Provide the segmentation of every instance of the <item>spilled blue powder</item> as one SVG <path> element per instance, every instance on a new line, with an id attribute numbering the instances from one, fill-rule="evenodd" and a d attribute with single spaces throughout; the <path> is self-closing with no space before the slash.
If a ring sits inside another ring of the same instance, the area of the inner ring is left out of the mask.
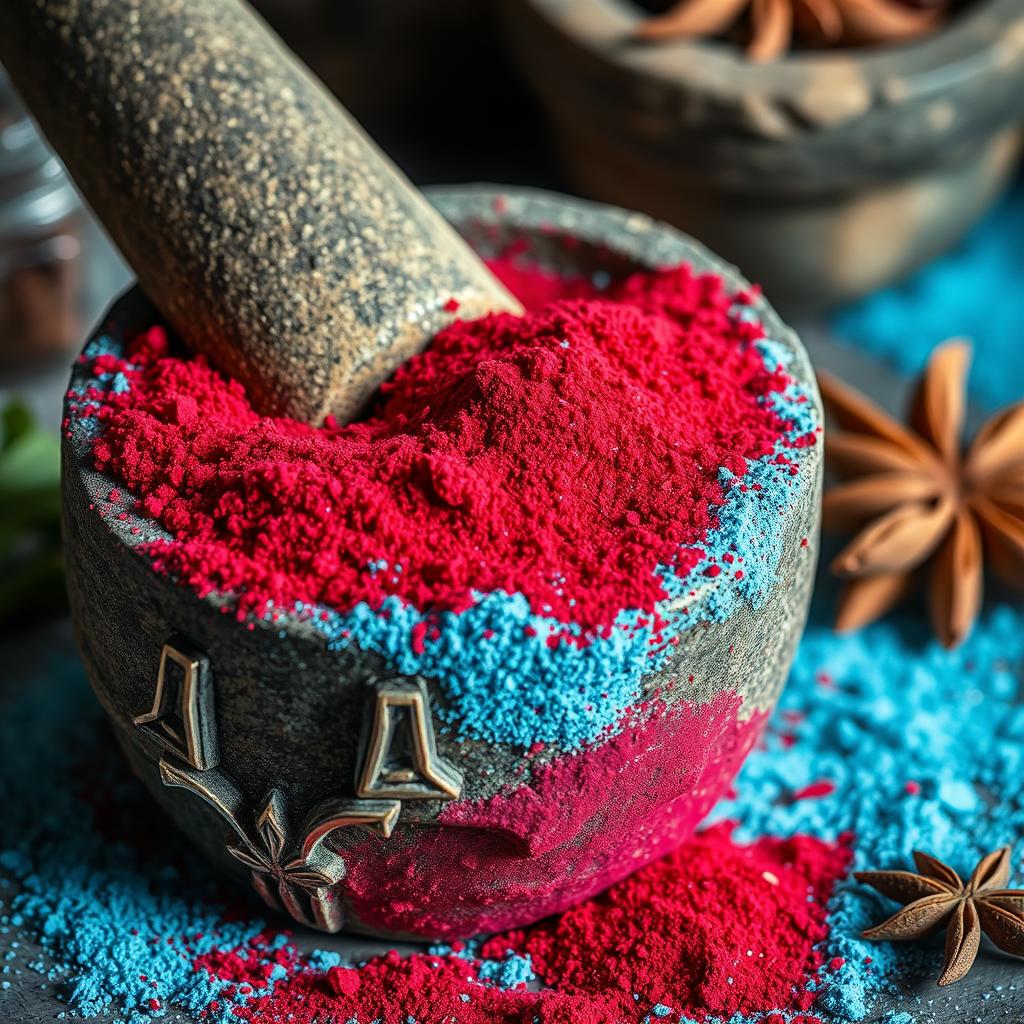
<path id="1" fill-rule="evenodd" d="M 511 954 L 503 960 L 486 960 L 479 963 L 477 970 L 477 976 L 482 981 L 502 988 L 511 989 L 536 980 L 529 956 L 522 956 Z"/>
<path id="2" fill-rule="evenodd" d="M 801 832 L 833 840 L 850 829 L 857 868 L 907 866 L 912 848 L 928 848 L 966 872 L 984 851 L 1024 834 L 1024 613 L 1004 604 L 989 608 L 964 647 L 950 654 L 934 643 L 912 614 L 852 637 L 836 637 L 819 619 L 829 610 L 830 596 L 823 591 L 765 745 L 750 756 L 737 783 L 737 797 L 716 809 L 715 816 L 739 818 L 741 839 Z M 125 768 L 77 666 L 63 663 L 31 681 L 0 719 L 0 796 L 6 813 L 0 846 L 0 876 L 14 877 L 16 889 L 0 888 L 0 949 L 5 979 L 21 985 L 32 961 L 76 1013 L 87 1018 L 109 1007 L 133 1024 L 142 1024 L 174 1005 L 194 1019 L 216 998 L 221 1005 L 206 1021 L 231 1020 L 224 983 L 192 970 L 192 956 L 211 949 L 245 947 L 264 925 L 246 907 L 227 915 L 218 884 L 178 841 Z M 825 975 L 816 1010 L 826 1021 L 861 1020 L 870 1014 L 876 997 L 908 972 L 924 975 L 934 972 L 942 955 L 939 948 L 866 943 L 858 933 L 892 909 L 881 897 L 847 879 L 838 885 L 829 909 L 830 934 L 823 952 L 846 963 Z M 479 966 L 481 982 L 513 987 L 534 977 L 528 959 L 510 954 Z M 837 788 L 827 797 L 792 801 L 793 791 L 825 778 Z M 307 957 L 306 966 L 324 971 L 343 962 L 335 952 L 318 952 Z M 285 937 L 265 935 L 256 947 L 267 964 Z M 39 942 L 47 957 L 20 956 L 20 946 Z M 912 1024 L 914 1009 L 907 1016 L 893 1015 L 891 1024 Z M 100 807 L 85 792 L 103 794 Z"/>
<path id="3" fill-rule="evenodd" d="M 482 982 L 506 989 L 513 989 L 521 985 L 537 982 L 537 977 L 533 969 L 532 960 L 529 954 L 519 954 L 508 949 L 503 957 L 484 958 L 481 949 L 484 942 L 480 939 L 471 939 L 456 946 L 445 943 L 437 943 L 430 946 L 428 952 L 437 956 L 458 956 L 475 965 L 477 978 Z"/>
<path id="4" fill-rule="evenodd" d="M 980 223 L 958 248 L 924 268 L 903 285 L 876 293 L 836 314 L 833 325 L 839 337 L 885 360 L 907 375 L 919 372 L 932 348 L 950 336 L 965 336 L 974 342 L 975 360 L 970 379 L 972 397 L 991 408 L 1020 399 L 1024 377 L 1024 303 L 1021 296 L 1024 271 L 1024 186 L 1020 186 Z"/>
<path id="5" fill-rule="evenodd" d="M 46 975 L 52 979 L 66 978 L 65 997 L 70 1007 L 86 1018 L 113 1007 L 131 1024 L 151 1019 L 149 1001 L 168 1002 L 197 1015 L 217 997 L 224 984 L 192 969 L 192 956 L 212 949 L 242 945 L 260 929 L 257 923 L 243 919 L 228 923 L 206 868 L 177 855 L 180 847 L 114 754 L 114 736 L 99 731 L 96 705 L 75 662 L 60 662 L 5 708 L 0 727 L 0 804 L 5 808 L 0 854 L 0 871 L 17 880 L 18 890 L 9 903 L 14 912 L 3 920 L 26 925 L 54 962 Z M 103 798 L 101 813 L 83 795 L 87 787 Z M 151 830 L 167 844 L 152 846 L 143 838 Z"/>
<path id="6" fill-rule="evenodd" d="M 0 805 L 5 808 L 0 840 L 0 959 L 5 977 L 0 985 L 0 1020 L 6 1020 L 3 995 L 29 971 L 54 984 L 69 1011 L 85 1019 L 110 1011 L 124 1024 L 147 1024 L 173 1008 L 207 1024 L 226 1024 L 232 1020 L 231 1004 L 266 994 L 289 973 L 273 955 L 290 944 L 288 935 L 267 928 L 252 899 L 222 881 L 180 838 L 130 772 L 76 661 L 65 657 L 29 681 L 0 714 Z M 267 982 L 246 992 L 193 967 L 196 956 L 215 951 L 253 951 L 270 972 Z M 478 943 L 466 952 L 484 984 L 510 988 L 535 979 L 529 957 L 511 953 L 497 958 L 481 958 Z M 316 950 L 301 958 L 301 968 L 323 972 L 346 962 L 336 951 Z M 41 946 L 47 958 L 24 959 L 20 952 L 28 942 Z"/>
<path id="7" fill-rule="evenodd" d="M 988 610 L 966 644 L 950 653 L 931 639 L 924 624 L 911 618 L 874 626 L 855 636 L 839 638 L 820 622 L 808 627 L 764 749 L 753 753 L 740 773 L 735 800 L 718 805 L 713 816 L 739 818 L 739 836 L 805 833 L 832 840 L 848 831 L 854 834 L 854 869 L 908 868 L 913 848 L 926 849 L 967 873 L 985 852 L 1024 836 L 1024 708 L 1020 681 L 1024 670 L 1024 616 L 1019 609 L 999 605 Z M 858 938 L 861 930 L 886 918 L 896 906 L 848 878 L 838 884 L 829 908 L 830 933 L 825 956 L 845 958 L 845 964 L 829 976 L 816 1008 L 853 1021 L 864 1019 L 879 991 L 896 991 L 892 981 L 908 973 L 933 977 L 941 962 L 941 950 L 932 945 L 871 943 Z M 792 792 L 821 779 L 837 787 L 830 796 L 792 801 Z"/>

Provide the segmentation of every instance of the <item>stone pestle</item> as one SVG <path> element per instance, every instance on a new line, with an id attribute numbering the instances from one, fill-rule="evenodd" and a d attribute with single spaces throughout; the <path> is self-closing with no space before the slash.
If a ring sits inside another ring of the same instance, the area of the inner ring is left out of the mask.
<path id="1" fill-rule="evenodd" d="M 373 144 L 330 94 L 241 0 L 4 0 L 0 5 L 0 61 L 154 303 L 188 346 L 243 383 L 258 410 L 318 424 L 329 414 L 344 422 L 359 413 L 382 380 L 453 318 L 520 307 L 434 209 Z"/>

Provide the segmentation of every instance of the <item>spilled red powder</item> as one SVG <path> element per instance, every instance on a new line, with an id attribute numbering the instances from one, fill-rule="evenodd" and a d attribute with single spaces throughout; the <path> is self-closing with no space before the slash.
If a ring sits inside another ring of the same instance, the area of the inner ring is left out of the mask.
<path id="1" fill-rule="evenodd" d="M 819 798 L 831 795 L 835 790 L 835 784 L 829 780 L 818 780 L 792 793 L 791 798 L 794 801 Z"/>
<path id="2" fill-rule="evenodd" d="M 149 544 L 157 570 L 176 575 L 202 594 L 215 590 L 238 592 L 241 610 L 262 614 L 267 604 L 321 603 L 346 612 L 362 600 L 375 607 L 391 593 L 421 609 L 465 609 L 474 590 L 523 593 L 534 610 L 591 629 L 610 624 L 622 608 L 650 609 L 665 595 L 655 569 L 665 563 L 685 574 L 700 558 L 699 548 L 724 497 L 719 470 L 742 474 L 748 461 L 768 454 L 786 427 L 762 399 L 785 385 L 785 377 L 768 371 L 754 344 L 763 330 L 731 313 L 735 300 L 716 275 L 697 276 L 683 267 L 629 277 L 597 298 L 572 298 L 518 317 L 504 314 L 452 325 L 386 382 L 374 412 L 359 423 L 315 429 L 292 420 L 257 416 L 239 385 L 220 376 L 203 358 L 180 356 L 159 327 L 130 343 L 126 359 L 99 356 L 92 372 L 125 374 L 130 390 L 90 393 L 104 426 L 94 445 L 95 464 L 141 496 L 138 511 L 162 524 L 176 540 Z M 558 288 L 533 273 L 543 299 Z M 562 294 L 583 289 L 578 281 L 562 284 Z"/>
<path id="3" fill-rule="evenodd" d="M 325 973 L 300 969 L 278 984 L 271 994 L 232 1008 L 240 1020 L 305 1024 L 326 1020 L 380 1020 L 385 1024 L 455 1020 L 463 1024 L 614 1024 L 643 1021 L 657 1004 L 698 1021 L 741 1013 L 807 1013 L 814 999 L 806 986 L 823 965 L 813 946 L 825 937 L 825 906 L 833 887 L 848 867 L 849 850 L 808 837 L 760 840 L 748 847 L 733 843 L 726 825 L 705 831 L 667 857 L 642 869 L 604 894 L 529 930 L 492 937 L 481 950 L 484 957 L 502 957 L 510 950 L 530 955 L 543 990 L 503 990 L 477 980 L 473 963 L 457 957 L 420 954 L 403 959 L 393 952 L 357 968 L 333 968 Z M 238 978 L 222 963 L 203 958 L 197 964 L 233 981 Z"/>

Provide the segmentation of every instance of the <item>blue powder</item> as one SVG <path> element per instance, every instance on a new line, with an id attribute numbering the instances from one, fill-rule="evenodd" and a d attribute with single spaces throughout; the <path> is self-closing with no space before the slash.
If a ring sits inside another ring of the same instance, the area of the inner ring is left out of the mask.
<path id="1" fill-rule="evenodd" d="M 481 960 L 477 966 L 477 975 L 481 981 L 506 989 L 510 989 L 536 980 L 530 957 L 511 954 L 502 960 Z"/>
<path id="2" fill-rule="evenodd" d="M 345 959 L 337 952 L 317 949 L 311 952 L 306 959 L 307 966 L 316 971 L 325 972 L 332 968 L 347 965 Z"/>
<path id="3" fill-rule="evenodd" d="M 800 646 L 790 680 L 764 750 L 753 752 L 741 771 L 735 800 L 718 805 L 713 817 L 738 817 L 740 837 L 801 832 L 833 840 L 848 830 L 856 836 L 854 869 L 907 868 L 915 847 L 933 852 L 966 873 L 985 852 L 1024 835 L 1024 724 L 1018 679 L 1024 666 L 1024 616 L 1017 608 L 991 607 L 962 647 L 950 653 L 930 638 L 925 623 L 913 618 L 877 625 L 853 636 L 839 638 L 824 623 L 812 622 Z M 889 915 L 895 906 L 849 878 L 839 883 L 829 907 L 830 936 L 824 950 L 827 957 L 844 957 L 845 965 L 829 975 L 818 1008 L 853 1021 L 864 1019 L 878 991 L 895 991 L 892 980 L 908 974 L 935 975 L 943 957 L 936 945 L 870 943 L 858 938 L 861 930 Z M 823 778 L 837 787 L 828 797 L 791 801 L 790 793 Z M 818 613 L 830 605 L 819 587 Z M 791 747 L 784 742 L 783 734 L 797 738 Z"/>
<path id="4" fill-rule="evenodd" d="M 219 998 L 225 983 L 193 970 L 193 957 L 211 950 L 245 945 L 263 923 L 244 919 L 228 922 L 209 868 L 195 857 L 182 854 L 180 841 L 169 829 L 115 750 L 114 738 L 99 727 L 102 715 L 77 663 L 63 661 L 32 683 L 14 703 L 5 706 L 0 726 L 0 802 L 4 807 L 4 825 L 0 848 L 0 869 L 17 882 L 9 922 L 24 927 L 54 961 L 46 970 L 49 979 L 67 978 L 64 995 L 69 1007 L 85 1018 L 112 1009 L 123 1013 L 126 1024 L 140 1024 L 162 1014 L 168 1002 L 195 1016 Z M 104 797 L 102 821 L 93 806 L 75 789 L 87 786 Z M 122 842 L 104 834 L 109 828 Z M 155 998 L 161 1009 L 147 1006 Z"/>
<path id="5" fill-rule="evenodd" d="M 965 336 L 975 343 L 975 360 L 970 379 L 971 394 L 982 403 L 993 407 L 1020 399 L 1024 375 L 1024 307 L 1021 296 L 1024 266 L 1024 187 L 1019 187 L 982 221 L 958 248 L 921 270 L 904 284 L 875 294 L 837 313 L 833 326 L 840 337 L 885 360 L 907 375 L 919 372 L 932 348 L 950 336 Z"/>
<path id="6" fill-rule="evenodd" d="M 468 737 L 529 747 L 534 742 L 555 743 L 572 749 L 596 738 L 619 721 L 624 710 L 638 697 L 643 672 L 650 670 L 650 626 L 636 626 L 637 614 L 621 613 L 609 637 L 596 637 L 580 647 L 564 642 L 549 648 L 548 636 L 565 631 L 565 626 L 551 618 L 533 614 L 524 596 L 496 592 L 475 597 L 475 603 L 464 612 L 427 616 L 395 597 L 387 598 L 379 612 L 362 603 L 345 616 L 326 609 L 314 610 L 312 620 L 328 638 L 328 647 L 337 650 L 355 642 L 382 655 L 394 671 L 436 679 L 446 699 L 434 711 L 459 739 Z M 415 654 L 409 643 L 413 628 L 423 622 L 436 627 L 439 635 L 425 639 L 423 653 Z"/>
<path id="7" fill-rule="evenodd" d="M 784 542 L 776 526 L 782 512 L 797 499 L 800 477 L 792 475 L 790 462 L 801 455 L 791 444 L 818 428 L 817 407 L 799 387 L 791 385 L 765 399 L 780 417 L 792 424 L 769 455 L 751 462 L 742 479 L 722 470 L 727 489 L 724 504 L 715 510 L 718 522 L 701 545 L 707 555 L 683 578 L 664 565 L 657 569 L 667 595 L 656 611 L 669 624 L 660 631 L 660 645 L 655 647 L 650 613 L 622 610 L 607 635 L 588 636 L 584 643 L 549 644 L 549 638 L 567 632 L 564 622 L 533 612 L 523 595 L 498 592 L 474 595 L 474 604 L 464 612 L 428 615 L 392 596 L 377 610 L 363 603 L 345 615 L 321 606 L 295 606 L 327 638 L 329 649 L 341 649 L 353 643 L 382 655 L 396 672 L 436 679 L 446 701 L 435 712 L 457 738 L 518 745 L 554 744 L 565 750 L 578 749 L 612 732 L 640 697 L 644 677 L 666 662 L 670 641 L 701 621 L 725 621 L 743 602 L 761 608 L 775 582 Z M 785 368 L 790 354 L 779 344 L 766 339 L 757 345 L 768 368 Z M 410 641 L 415 626 L 429 627 L 422 651 L 413 651 Z M 723 570 L 713 578 L 705 574 L 712 565 Z M 580 637 L 580 627 L 569 625 L 568 632 Z"/>
<path id="8" fill-rule="evenodd" d="M 538 979 L 533 969 L 532 960 L 529 954 L 522 955 L 509 950 L 501 957 L 483 957 L 481 950 L 483 943 L 482 939 L 472 939 L 460 944 L 458 949 L 446 943 L 432 944 L 427 951 L 436 956 L 457 956 L 474 965 L 477 977 L 481 982 L 505 989 L 511 989 L 523 984 L 537 983 Z"/>

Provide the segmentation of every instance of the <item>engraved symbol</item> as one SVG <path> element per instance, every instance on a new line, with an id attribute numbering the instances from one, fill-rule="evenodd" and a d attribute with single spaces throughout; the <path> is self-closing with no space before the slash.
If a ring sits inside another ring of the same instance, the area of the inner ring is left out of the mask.
<path id="1" fill-rule="evenodd" d="M 460 796 L 462 775 L 437 752 L 426 682 L 420 678 L 376 681 L 373 705 L 364 737 L 355 788 L 358 799 L 329 798 L 313 808 L 295 840 L 291 831 L 284 792 L 272 788 L 260 812 L 255 813 L 230 774 L 220 769 L 211 672 L 208 658 L 177 642 L 163 645 L 151 710 L 136 717 L 133 722 L 166 752 L 158 764 L 163 785 L 189 791 L 210 805 L 232 829 L 225 846 L 230 855 L 249 869 L 253 886 L 269 906 L 286 911 L 298 922 L 334 933 L 344 926 L 344 910 L 333 888 L 346 876 L 346 861 L 325 842 L 333 833 L 350 828 L 369 829 L 388 839 L 401 814 L 402 800 L 450 799 Z"/>
<path id="2" fill-rule="evenodd" d="M 162 648 L 152 706 L 149 711 L 135 717 L 134 722 L 163 749 L 176 755 L 198 770 L 203 771 L 216 767 L 220 762 L 214 714 L 212 678 L 208 658 L 182 645 L 167 643 Z"/>
<path id="3" fill-rule="evenodd" d="M 269 907 L 286 910 L 298 922 L 333 933 L 344 926 L 344 911 L 330 889 L 346 875 L 344 859 L 325 845 L 324 840 L 335 831 L 352 827 L 370 828 L 386 838 L 391 834 L 402 807 L 398 801 L 328 799 L 314 808 L 303 831 L 304 839 L 296 847 L 289 838 L 285 797 L 278 789 L 271 790 L 263 810 L 256 816 L 254 833 L 245 828 L 244 799 L 232 780 L 222 772 L 199 773 L 185 763 L 165 756 L 159 764 L 163 785 L 184 788 L 198 796 L 219 812 L 235 833 L 227 842 L 227 851 L 250 869 L 253 886 Z"/>
<path id="4" fill-rule="evenodd" d="M 367 798 L 387 798 L 400 800 L 453 799 L 461 795 L 462 775 L 438 754 L 425 681 L 418 678 L 414 680 L 395 679 L 376 683 L 376 698 L 368 734 L 364 741 L 364 752 L 356 786 L 357 796 Z"/>

